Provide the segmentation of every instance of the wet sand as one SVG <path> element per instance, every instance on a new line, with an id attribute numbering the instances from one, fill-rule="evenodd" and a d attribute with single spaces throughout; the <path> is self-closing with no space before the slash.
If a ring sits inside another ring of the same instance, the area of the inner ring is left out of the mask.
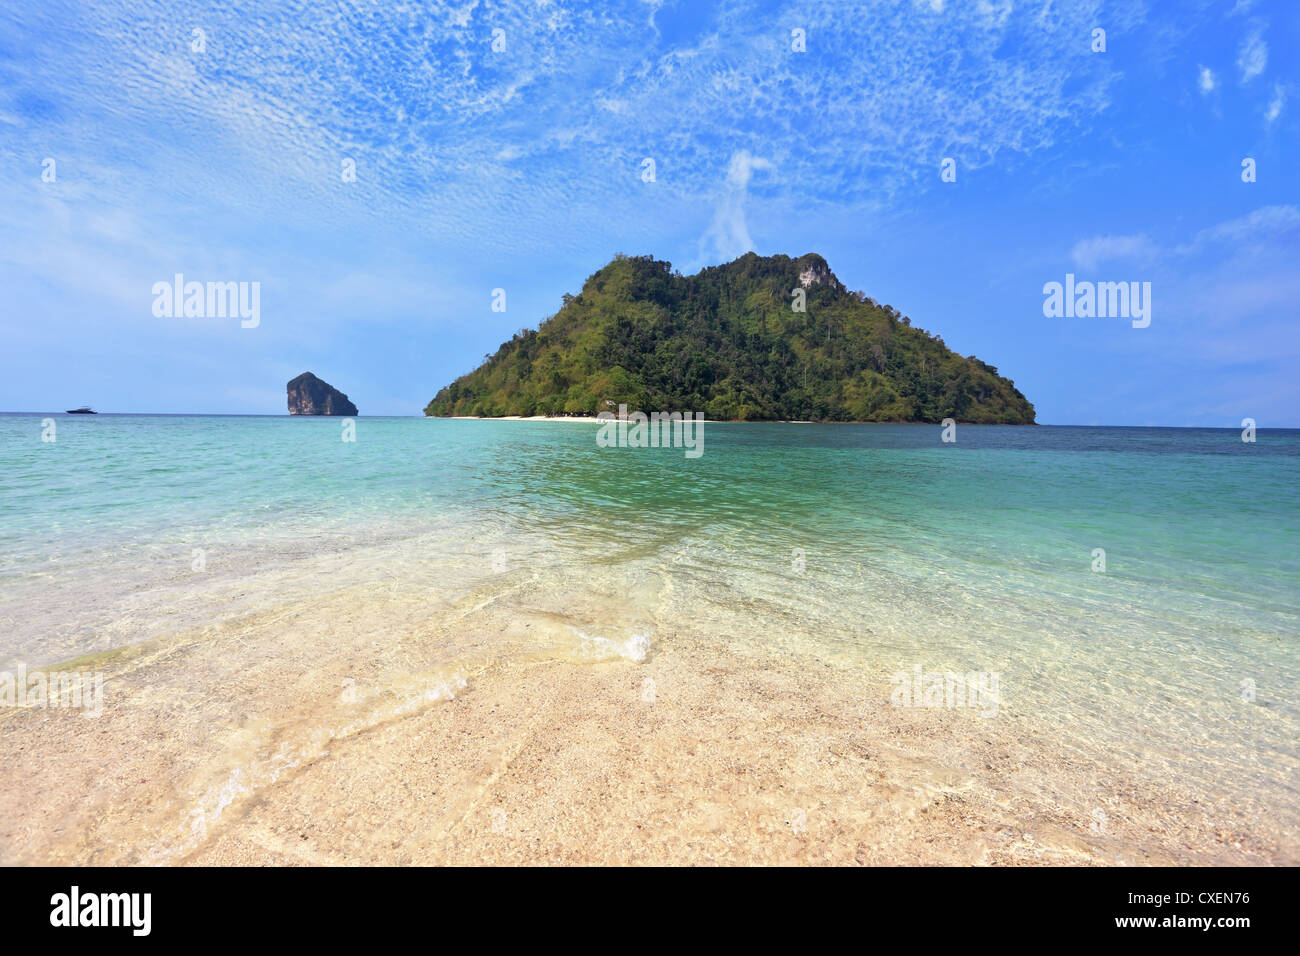
<path id="1" fill-rule="evenodd" d="M 1296 839 L 1262 810 L 1161 784 L 1056 747 L 1049 729 L 957 710 L 898 708 L 843 662 L 681 629 L 662 628 L 645 647 L 585 641 L 572 625 L 585 611 L 582 594 L 468 589 L 453 594 L 393 580 L 334 588 L 65 665 L 106 674 L 104 712 L 95 720 L 67 710 L 0 709 L 0 771 L 11 784 L 0 790 L 0 864 L 981 864 L 1256 864 L 1297 862 Z"/>

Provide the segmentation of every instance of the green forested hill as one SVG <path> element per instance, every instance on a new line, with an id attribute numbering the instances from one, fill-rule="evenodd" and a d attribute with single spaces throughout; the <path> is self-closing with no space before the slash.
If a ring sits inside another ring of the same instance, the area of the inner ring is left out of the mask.
<path id="1" fill-rule="evenodd" d="M 996 368 L 975 358 L 960 356 L 891 308 L 843 288 L 819 255 L 760 257 L 752 253 L 689 277 L 673 271 L 667 261 L 620 255 L 589 278 L 578 296 L 565 295 L 563 307 L 536 330 L 521 330 L 480 367 L 443 388 L 424 410 L 428 416 L 479 415 L 593 414 L 626 403 L 630 410 L 702 412 L 710 419 L 913 422 L 1034 423 L 1034 407 Z M 806 311 L 792 310 L 794 289 L 804 289 Z"/>

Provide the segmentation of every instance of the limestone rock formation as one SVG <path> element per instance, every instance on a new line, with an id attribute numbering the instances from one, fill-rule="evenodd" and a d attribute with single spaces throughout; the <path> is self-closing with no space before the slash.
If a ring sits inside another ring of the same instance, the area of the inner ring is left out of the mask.
<path id="1" fill-rule="evenodd" d="M 356 416 L 358 412 L 357 407 L 348 399 L 347 395 L 318 378 L 312 372 L 305 372 L 287 383 L 288 410 L 291 415 L 345 416 Z"/>

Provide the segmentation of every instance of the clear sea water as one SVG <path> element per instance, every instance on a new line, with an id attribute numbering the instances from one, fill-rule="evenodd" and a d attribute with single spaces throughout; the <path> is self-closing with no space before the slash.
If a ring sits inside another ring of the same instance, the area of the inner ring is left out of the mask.
<path id="1" fill-rule="evenodd" d="M 582 627 L 603 612 L 660 642 L 726 635 L 861 668 L 863 695 L 889 695 L 891 672 L 913 669 L 998 672 L 1003 715 L 1057 734 L 1061 748 L 1148 768 L 1153 778 L 1248 792 L 1295 819 L 1300 748 L 1300 559 L 1300 430 L 1261 430 L 1250 444 L 1234 429 L 958 426 L 956 443 L 942 443 L 938 426 L 707 424 L 703 457 L 688 460 L 679 449 L 598 449 L 595 424 L 359 418 L 354 444 L 342 441 L 340 420 L 280 417 L 56 416 L 56 441 L 42 442 L 42 415 L 0 415 L 0 667 L 49 665 L 87 652 L 177 632 L 215 618 L 351 581 L 392 582 L 421 570 L 433 586 L 503 588 L 526 576 L 530 588 L 590 592 Z M 329 575 L 313 570 L 324 554 L 332 559 Z M 1105 571 L 1094 570 L 1094 549 L 1105 551 Z"/>

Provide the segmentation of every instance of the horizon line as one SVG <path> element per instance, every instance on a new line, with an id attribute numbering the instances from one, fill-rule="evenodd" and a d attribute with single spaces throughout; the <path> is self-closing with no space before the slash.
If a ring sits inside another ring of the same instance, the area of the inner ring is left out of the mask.
<path id="1" fill-rule="evenodd" d="M 412 414 L 330 415 L 296 415 L 288 413 L 180 412 L 94 412 L 94 416 L 131 417 L 233 417 L 298 419 L 357 418 L 404 418 L 438 420 L 475 420 L 488 421 L 514 420 L 499 417 L 467 418 L 448 416 L 428 416 L 421 413 Z M 1015 427 L 1034 428 L 1052 427 L 1059 428 L 1125 428 L 1238 431 L 1244 426 L 1238 425 L 1091 424 L 1057 423 L 1034 423 L 1021 425 L 957 422 L 966 427 L 1011 428 Z M 941 423 L 919 422 L 884 422 L 840 421 L 796 422 L 789 420 L 772 419 L 751 421 L 733 420 L 709 420 L 709 424 L 730 424 L 753 425 L 778 424 L 904 426 L 939 427 Z M 70 415 L 68 411 L 0 411 L 0 416 L 35 416 Z M 1256 425 L 1256 431 L 1277 431 L 1300 430 L 1300 425 Z"/>

